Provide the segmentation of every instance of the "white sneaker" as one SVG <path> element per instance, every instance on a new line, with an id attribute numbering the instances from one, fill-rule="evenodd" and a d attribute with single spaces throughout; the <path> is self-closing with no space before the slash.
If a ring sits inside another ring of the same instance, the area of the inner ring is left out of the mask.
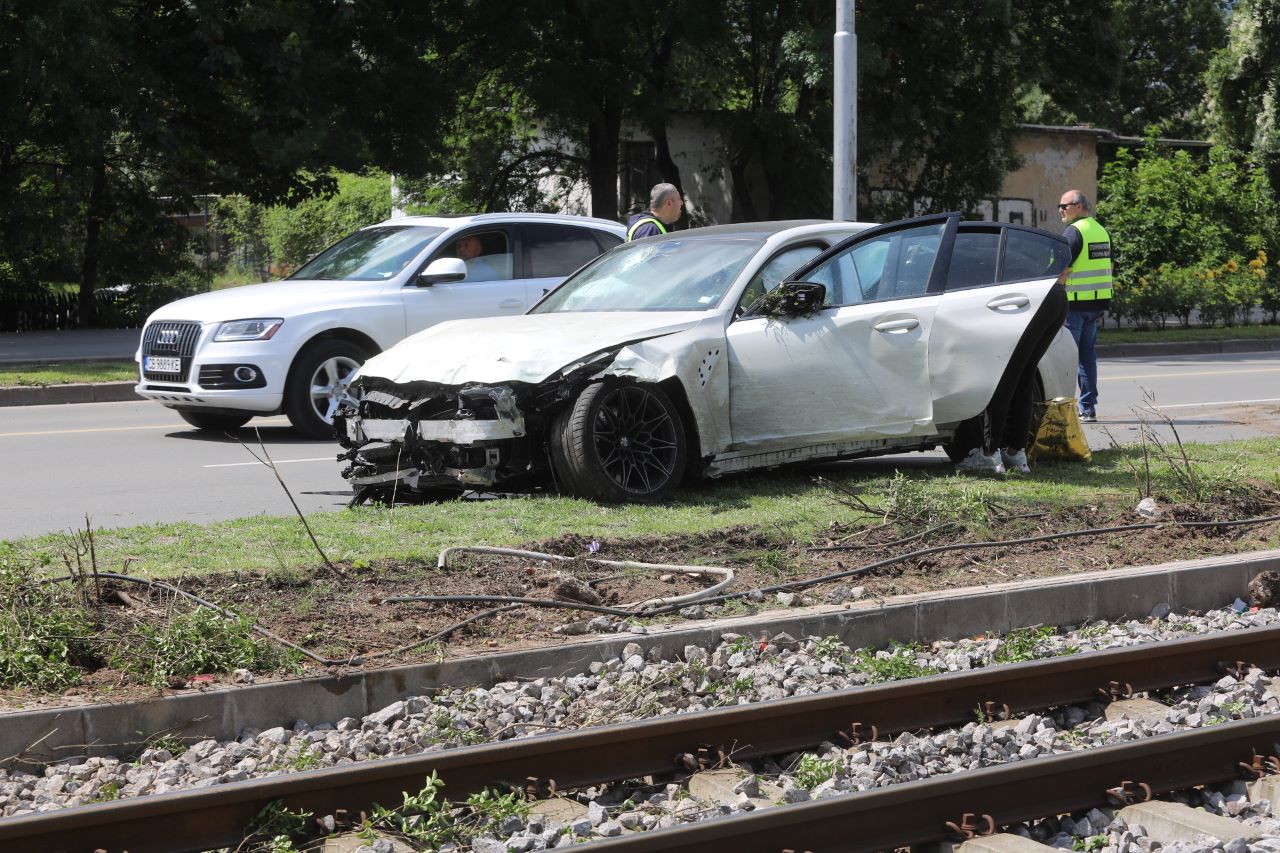
<path id="1" fill-rule="evenodd" d="M 1019 450 L 1018 452 L 1011 454 L 1002 449 L 1000 453 L 1002 462 L 1004 466 L 1007 470 L 1025 474 L 1029 474 L 1031 470 L 1029 466 L 1025 450 Z"/>
<path id="2" fill-rule="evenodd" d="M 956 470 L 965 472 L 1005 474 L 1005 467 L 1002 463 L 1000 455 L 997 451 L 987 456 L 980 447 L 971 450 L 967 457 L 956 465 Z"/>

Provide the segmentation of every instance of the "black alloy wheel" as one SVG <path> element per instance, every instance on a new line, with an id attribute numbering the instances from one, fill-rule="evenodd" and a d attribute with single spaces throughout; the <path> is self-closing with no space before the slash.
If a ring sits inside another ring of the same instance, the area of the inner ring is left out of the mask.
<path id="1" fill-rule="evenodd" d="M 551 438 L 553 459 L 568 491 L 578 496 L 608 502 L 663 500 L 679 485 L 685 468 L 687 451 L 683 422 L 676 407 L 661 389 L 653 385 L 602 382 L 589 385 L 570 408 L 563 411 L 553 427 Z"/>

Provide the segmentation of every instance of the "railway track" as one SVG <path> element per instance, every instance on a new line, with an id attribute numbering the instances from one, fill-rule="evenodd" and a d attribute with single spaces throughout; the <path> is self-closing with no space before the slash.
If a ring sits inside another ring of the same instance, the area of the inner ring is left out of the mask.
<path id="1" fill-rule="evenodd" d="M 1233 668 L 1280 669 L 1280 628 L 1258 628 L 951 674 L 399 758 L 23 816 L 0 821 L 0 849 L 28 851 L 191 851 L 237 845 L 258 811 L 273 801 L 316 814 L 357 813 L 377 803 L 396 804 L 436 772 L 451 799 L 494 786 L 562 791 L 616 781 L 717 766 L 730 756 L 737 761 L 803 750 L 827 741 L 850 741 L 971 722 L 977 710 L 994 718 L 1215 680 Z M 1163 791 L 1228 779 L 1275 751 L 1280 735 L 1280 715 L 1231 723 L 1073 754 L 1033 760 L 599 842 L 601 850 L 876 850 L 940 840 L 949 821 L 961 826 L 964 814 L 989 815 L 996 825 L 1098 805 L 1107 791 L 1127 782 Z"/>

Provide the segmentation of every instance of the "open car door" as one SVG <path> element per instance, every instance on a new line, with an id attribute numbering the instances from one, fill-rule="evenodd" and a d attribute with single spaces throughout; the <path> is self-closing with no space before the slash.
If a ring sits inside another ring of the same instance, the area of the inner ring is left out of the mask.
<path id="1" fill-rule="evenodd" d="M 945 269 L 943 292 L 931 332 L 929 366 L 935 422 L 940 426 L 958 423 L 980 414 L 987 406 L 1034 317 L 1069 260 L 1067 242 L 1056 235 L 1030 227 L 984 222 L 961 222 L 958 226 Z"/>
<path id="2" fill-rule="evenodd" d="M 823 286 L 825 300 L 806 316 L 772 316 L 761 303 L 729 324 L 726 333 L 729 362 L 730 425 L 733 451 L 788 449 L 827 443 L 930 434 L 934 432 L 929 364 L 930 331 L 939 301 L 946 249 L 959 221 L 958 215 L 940 215 L 896 223 L 867 231 L 832 247 L 796 271 L 790 278 Z"/>

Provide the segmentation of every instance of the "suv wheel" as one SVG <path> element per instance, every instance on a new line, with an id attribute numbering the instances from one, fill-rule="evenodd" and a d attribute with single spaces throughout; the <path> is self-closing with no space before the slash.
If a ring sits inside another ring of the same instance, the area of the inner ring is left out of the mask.
<path id="1" fill-rule="evenodd" d="M 295 429 L 305 437 L 315 439 L 334 439 L 333 415 L 341 404 L 356 402 L 348 393 L 348 385 L 353 374 L 368 357 L 364 350 L 348 341 L 330 339 L 314 341 L 304 347 L 295 359 L 291 369 L 285 392 L 284 410 Z"/>
<path id="2" fill-rule="evenodd" d="M 225 432 L 237 430 L 249 421 L 253 415 L 217 413 L 208 412 L 197 409 L 177 409 L 178 414 L 189 424 L 197 429 L 221 432 Z"/>

